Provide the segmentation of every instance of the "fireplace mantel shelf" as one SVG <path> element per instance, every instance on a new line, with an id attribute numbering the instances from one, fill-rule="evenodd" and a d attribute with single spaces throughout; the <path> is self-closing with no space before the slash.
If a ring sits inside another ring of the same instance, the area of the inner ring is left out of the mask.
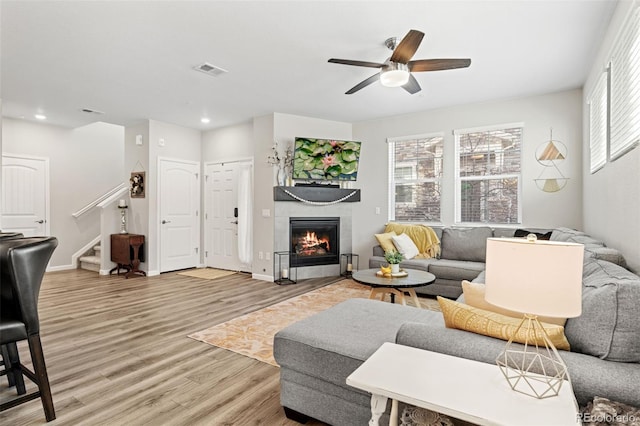
<path id="1" fill-rule="evenodd" d="M 360 189 L 350 189 L 312 186 L 314 187 L 276 186 L 274 189 L 274 201 L 288 201 L 301 202 L 286 192 L 288 192 L 306 201 L 317 203 L 332 203 L 346 197 L 342 202 L 360 202 Z"/>

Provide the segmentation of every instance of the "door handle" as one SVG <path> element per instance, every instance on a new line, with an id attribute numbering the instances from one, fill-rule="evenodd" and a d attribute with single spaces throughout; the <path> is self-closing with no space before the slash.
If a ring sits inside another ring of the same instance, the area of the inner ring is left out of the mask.
<path id="1" fill-rule="evenodd" d="M 238 223 L 237 219 L 236 221 L 231 221 L 230 223 L 234 224 L 238 224 Z"/>
<path id="2" fill-rule="evenodd" d="M 161 224 L 162 222 L 162 224 L 171 223 L 171 221 L 163 220 L 162 220 Z"/>
<path id="3" fill-rule="evenodd" d="M 44 222 L 44 220 L 38 220 L 33 222 L 36 222 L 34 223 L 43 224 Z"/>

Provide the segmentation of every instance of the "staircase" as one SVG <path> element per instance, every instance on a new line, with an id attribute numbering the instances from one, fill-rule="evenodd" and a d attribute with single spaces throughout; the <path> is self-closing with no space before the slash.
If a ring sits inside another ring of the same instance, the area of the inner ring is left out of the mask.
<path id="1" fill-rule="evenodd" d="M 92 247 L 89 251 L 79 258 L 79 268 L 100 273 L 101 266 L 101 248 L 100 244 L 99 244 Z"/>

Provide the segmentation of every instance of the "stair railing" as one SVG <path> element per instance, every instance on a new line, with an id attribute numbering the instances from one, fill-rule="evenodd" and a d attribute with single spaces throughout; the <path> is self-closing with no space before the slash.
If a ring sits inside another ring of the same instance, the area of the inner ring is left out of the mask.
<path id="1" fill-rule="evenodd" d="M 128 183 L 124 182 L 116 187 L 110 190 L 96 199 L 91 202 L 71 215 L 75 218 L 78 218 L 84 214 L 90 211 L 94 208 L 98 206 L 105 201 L 111 198 L 119 195 L 124 192 L 124 190 L 128 189 Z"/>

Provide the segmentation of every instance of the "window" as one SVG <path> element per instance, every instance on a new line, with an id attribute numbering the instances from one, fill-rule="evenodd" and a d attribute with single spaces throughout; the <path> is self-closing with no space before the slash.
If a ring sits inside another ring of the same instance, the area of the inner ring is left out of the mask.
<path id="1" fill-rule="evenodd" d="M 456 143 L 456 221 L 503 224 L 520 223 L 521 148 L 523 127 L 521 123 L 496 127 L 454 131 Z"/>
<path id="2" fill-rule="evenodd" d="M 610 156 L 613 160 L 623 155 L 638 144 L 640 140 L 640 4 L 635 4 L 632 9 L 614 45 L 610 66 L 611 80 L 610 105 Z"/>
<path id="3" fill-rule="evenodd" d="M 389 139 L 389 192 L 390 196 L 389 211 L 390 220 L 418 222 L 435 222 L 440 221 L 440 212 L 443 142 L 443 134 L 436 135 L 423 135 Z"/>
<path id="4" fill-rule="evenodd" d="M 599 78 L 594 88 L 589 100 L 590 142 L 590 172 L 594 173 L 605 165 L 607 158 L 607 81 L 608 73 L 604 72 Z"/>

